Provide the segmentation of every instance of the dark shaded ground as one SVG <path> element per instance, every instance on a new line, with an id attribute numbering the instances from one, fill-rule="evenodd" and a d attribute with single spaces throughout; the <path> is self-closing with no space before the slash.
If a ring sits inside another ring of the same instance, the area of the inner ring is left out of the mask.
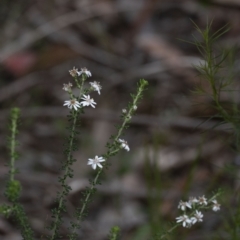
<path id="1" fill-rule="evenodd" d="M 124 137 L 128 142 L 131 149 L 130 153 L 123 152 L 112 160 L 112 165 L 106 174 L 95 200 L 91 205 L 88 217 L 79 233 L 79 239 L 92 240 L 104 240 L 113 225 L 119 225 L 122 230 L 122 240 L 148 240 L 155 225 L 159 228 L 179 215 L 177 211 L 178 201 L 185 196 L 210 195 L 212 191 L 220 187 L 225 190 L 225 194 L 220 201 L 223 206 L 221 212 L 216 214 L 206 214 L 204 222 L 189 230 L 180 228 L 171 239 L 189 239 L 193 240 L 208 239 L 229 239 L 225 222 L 228 213 L 227 209 L 230 203 L 234 206 L 234 192 L 239 188 L 238 173 L 239 157 L 235 152 L 228 126 L 213 127 L 219 119 L 213 119 L 197 127 L 208 116 L 215 113 L 213 108 L 205 108 L 211 103 L 209 98 L 196 96 L 191 93 L 200 80 L 192 64 L 198 64 L 201 59 L 196 47 L 178 39 L 193 41 L 193 34 L 198 36 L 191 19 L 201 28 L 204 28 L 209 20 L 214 19 L 213 32 L 229 23 L 231 30 L 219 40 L 220 47 L 239 47 L 240 29 L 240 2 L 236 0 L 196 1 L 145 0 L 85 1 L 28 1 L 0 1 L 1 30 L 0 47 L 0 103 L 1 133 L 0 138 L 1 150 L 0 159 L 1 193 L 0 203 L 6 202 L 3 196 L 5 176 L 8 170 L 5 164 L 8 159 L 6 144 L 7 132 L 7 118 L 10 108 L 16 106 L 22 109 L 22 123 L 19 136 L 21 157 L 17 163 L 20 171 L 17 177 L 23 184 L 22 201 L 38 239 L 48 231 L 44 228 L 51 218 L 50 208 L 54 206 L 54 201 L 59 185 L 57 181 L 64 143 L 67 109 L 61 106 L 68 96 L 62 90 L 62 84 L 72 80 L 68 71 L 74 67 L 87 67 L 93 74 L 92 80 L 100 81 L 103 87 L 101 96 L 93 95 L 97 105 L 96 109 L 88 109 L 83 117 L 79 151 L 74 155 L 78 161 L 74 164 L 75 176 L 69 181 L 72 191 L 69 197 L 68 213 L 62 230 L 65 235 L 70 219 L 92 172 L 86 164 L 88 158 L 104 152 L 105 143 L 114 131 L 113 125 L 119 121 L 119 115 L 130 99 L 129 93 L 134 92 L 138 79 L 143 78 L 147 79 L 150 85 L 129 130 Z M 21 238 L 13 220 L 0 218 L 0 240 L 16 240 Z M 236 75 L 234 88 L 238 89 L 239 73 L 238 53 L 234 68 Z M 223 95 L 221 100 L 228 103 L 232 96 L 238 104 L 240 98 L 232 93 Z M 234 168 L 230 174 L 226 171 L 225 164 Z"/>

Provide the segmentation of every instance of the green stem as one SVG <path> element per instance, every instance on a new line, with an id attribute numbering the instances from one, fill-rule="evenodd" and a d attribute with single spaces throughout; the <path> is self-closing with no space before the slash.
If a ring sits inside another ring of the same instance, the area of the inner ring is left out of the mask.
<path id="1" fill-rule="evenodd" d="M 208 71 L 207 75 L 211 86 L 213 96 L 213 100 L 215 103 L 216 107 L 218 111 L 226 122 L 230 122 L 236 129 L 236 125 L 234 121 L 229 115 L 226 111 L 221 105 L 219 101 L 220 96 L 216 86 L 216 81 L 214 71 L 214 64 L 213 66 L 214 59 L 212 51 L 212 44 L 209 39 L 209 37 L 208 39 L 209 33 L 207 33 L 206 38 L 206 51 L 207 67 Z"/>
<path id="2" fill-rule="evenodd" d="M 54 240 L 57 235 L 57 232 L 60 226 L 60 215 L 62 211 L 64 197 L 66 194 L 65 195 L 66 184 L 66 180 L 69 175 L 70 171 L 70 164 L 68 164 L 65 170 L 65 172 L 63 176 L 64 181 L 62 184 L 63 189 L 58 199 L 59 199 L 59 203 L 57 208 L 57 212 L 56 214 L 54 223 L 53 228 L 53 233 L 51 239 L 52 240 Z M 73 143 L 75 135 L 75 130 L 77 121 L 78 113 L 76 110 L 74 113 L 73 125 L 72 126 L 70 137 L 69 148 L 68 146 L 69 151 L 67 157 L 67 162 L 69 162 L 70 161 L 72 157 L 72 153 Z"/>
<path id="3" fill-rule="evenodd" d="M 182 224 L 176 224 L 176 225 L 167 231 L 168 232 L 164 234 L 159 238 L 162 239 L 169 234 L 179 226 Z"/>
<path id="4" fill-rule="evenodd" d="M 14 117 L 12 117 L 11 132 L 12 130 L 11 135 L 10 152 L 11 159 L 10 160 L 10 181 L 14 181 L 15 168 L 16 152 L 15 153 L 16 143 L 17 126 L 17 122 L 18 116 Z"/>
<path id="5" fill-rule="evenodd" d="M 142 88 L 142 91 L 138 91 L 136 97 L 135 97 L 132 105 L 131 108 L 130 108 L 128 113 L 125 118 L 123 123 L 118 132 L 118 133 L 114 139 L 114 140 L 113 142 L 119 141 L 118 140 L 119 138 L 122 133 L 122 132 L 124 128 L 127 123 L 128 122 L 129 122 L 133 112 L 134 106 L 136 106 L 139 99 L 141 95 L 143 90 Z"/>

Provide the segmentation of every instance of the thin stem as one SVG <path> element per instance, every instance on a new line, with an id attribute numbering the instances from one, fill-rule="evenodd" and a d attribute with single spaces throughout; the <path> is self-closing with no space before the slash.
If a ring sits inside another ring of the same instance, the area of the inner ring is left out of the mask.
<path id="1" fill-rule="evenodd" d="M 124 128 L 127 123 L 128 122 L 129 122 L 132 115 L 132 114 L 134 107 L 135 106 L 136 106 L 139 99 L 142 93 L 142 91 L 138 91 L 136 97 L 135 97 L 132 105 L 128 112 L 128 113 L 125 118 L 123 123 L 118 132 L 118 133 L 114 139 L 114 142 L 116 142 L 119 138 L 122 133 L 122 132 Z"/>
<path id="2" fill-rule="evenodd" d="M 176 224 L 176 225 L 172 227 L 172 228 L 167 231 L 168 232 L 164 234 L 159 238 L 162 239 L 169 234 L 179 226 L 182 224 Z"/>
<path id="3" fill-rule="evenodd" d="M 19 181 L 15 180 L 15 175 L 16 171 L 15 164 L 16 159 L 17 161 L 18 155 L 16 151 L 17 142 L 16 138 L 18 131 L 18 121 L 20 113 L 20 110 L 17 108 L 13 108 L 11 111 L 11 117 L 10 130 L 11 132 L 9 148 L 10 150 L 10 161 L 9 168 L 10 166 L 9 175 L 9 180 L 6 189 L 5 193 L 8 200 L 8 201 L 12 203 L 12 207 L 7 210 L 10 210 L 12 215 L 14 216 L 21 230 L 22 237 L 27 240 L 31 240 L 35 237 L 32 235 L 34 235 L 29 223 L 29 221 L 25 212 L 24 209 L 20 203 L 19 205 L 19 198 L 21 191 L 21 185 Z"/>
<path id="4" fill-rule="evenodd" d="M 230 122 L 232 123 L 234 127 L 236 127 L 235 123 L 226 111 L 221 105 L 219 101 L 220 95 L 218 89 L 217 91 L 216 82 L 214 71 L 214 64 L 213 66 L 214 59 L 212 51 L 212 44 L 210 40 L 209 42 L 209 31 L 206 36 L 205 43 L 206 41 L 206 47 L 207 57 L 206 55 L 207 61 L 208 77 L 211 87 L 214 101 L 217 109 L 222 116 L 226 122 Z"/>
<path id="5" fill-rule="evenodd" d="M 10 157 L 11 155 L 10 164 L 10 172 L 9 170 L 10 176 L 10 181 L 14 181 L 14 175 L 16 171 L 15 169 L 16 153 L 16 143 L 17 127 L 17 123 L 19 116 L 19 109 L 15 108 L 13 109 L 12 110 L 11 127 L 11 134 L 10 151 Z"/>
<path id="6" fill-rule="evenodd" d="M 63 189 L 58 199 L 59 199 L 59 202 L 56 215 L 55 218 L 53 230 L 53 234 L 52 235 L 51 240 L 54 240 L 57 234 L 57 232 L 60 226 L 60 215 L 62 211 L 63 204 L 63 200 L 65 195 L 66 185 L 65 183 L 68 176 L 69 176 L 70 170 L 70 166 L 72 165 L 67 164 L 63 178 L 64 181 L 63 181 L 62 185 Z M 77 121 L 78 113 L 76 110 L 74 113 L 74 118 L 70 136 L 70 140 L 68 149 L 70 149 L 67 156 L 67 162 L 69 162 L 71 160 L 72 156 L 72 151 L 75 134 L 75 130 Z"/>

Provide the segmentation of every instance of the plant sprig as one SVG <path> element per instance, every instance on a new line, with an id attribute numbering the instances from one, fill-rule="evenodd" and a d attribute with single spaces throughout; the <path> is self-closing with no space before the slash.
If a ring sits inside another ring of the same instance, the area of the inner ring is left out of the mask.
<path id="1" fill-rule="evenodd" d="M 73 77 L 80 94 L 76 97 L 72 91 L 72 83 L 64 84 L 63 90 L 68 92 L 70 100 L 65 101 L 64 106 L 67 106 L 70 110 L 70 115 L 68 116 L 69 124 L 68 129 L 70 133 L 67 142 L 66 148 L 64 154 L 66 158 L 62 163 L 63 176 L 58 178 L 63 190 L 61 190 L 58 194 L 56 201 L 58 206 L 52 210 L 52 214 L 53 220 L 49 228 L 52 232 L 48 239 L 53 240 L 59 239 L 61 236 L 60 231 L 60 227 L 63 221 L 62 215 L 66 210 L 66 199 L 71 189 L 66 180 L 73 177 L 73 171 L 71 167 L 76 160 L 73 157 L 73 153 L 78 148 L 77 141 L 78 130 L 80 126 L 79 117 L 84 111 L 84 107 L 89 106 L 95 108 L 96 103 L 88 94 L 92 91 L 96 91 L 100 94 L 101 87 L 99 83 L 95 81 L 90 83 L 91 87 L 89 88 L 84 88 L 84 84 L 87 78 L 91 76 L 91 72 L 84 68 L 79 71 L 75 67 L 70 71 L 70 75 Z M 89 159 L 88 164 L 92 166 L 95 170 L 97 166 L 101 168 L 98 170 L 94 179 L 90 181 L 90 185 L 84 193 L 82 201 L 82 206 L 77 208 L 75 214 L 74 213 L 76 220 L 71 222 L 70 232 L 68 236 L 70 240 L 74 240 L 78 237 L 76 231 L 81 227 L 81 223 L 87 215 L 87 207 L 91 200 L 93 195 L 96 191 L 96 185 L 100 183 L 99 178 L 103 170 L 103 166 L 107 167 L 106 161 L 112 156 L 116 154 L 121 148 L 129 149 L 127 142 L 119 138 L 122 134 L 124 129 L 128 127 L 127 123 L 129 122 L 137 107 L 136 106 L 138 102 L 142 97 L 142 93 L 148 84 L 146 80 L 141 79 L 139 83 L 136 95 L 132 95 L 133 102 L 129 103 L 128 110 L 123 116 L 123 121 L 122 125 L 118 127 L 118 133 L 111 139 L 113 139 L 112 143 L 107 144 L 108 151 L 100 157 L 97 156 L 93 159 Z M 104 162 L 102 167 L 101 162 Z"/>
<path id="2" fill-rule="evenodd" d="M 107 166 L 107 160 L 112 156 L 116 155 L 123 146 L 119 140 L 120 137 L 123 133 L 124 129 L 128 129 L 128 125 L 127 125 L 130 121 L 134 113 L 137 108 L 137 105 L 139 101 L 142 97 L 143 92 L 146 88 L 148 84 L 147 80 L 141 79 L 138 84 L 137 93 L 131 95 L 133 101 L 128 104 L 128 108 L 124 114 L 123 115 L 123 121 L 121 125 L 116 127 L 118 131 L 117 131 L 116 135 L 111 137 L 111 139 L 113 139 L 111 143 L 107 143 L 107 149 L 108 149 L 106 153 L 102 155 L 105 161 L 103 165 L 103 166 Z M 69 235 L 69 239 L 73 240 L 77 238 L 76 230 L 80 227 L 83 220 L 87 215 L 87 214 L 86 210 L 88 205 L 91 201 L 93 196 L 96 191 L 96 185 L 100 184 L 100 183 L 99 179 L 102 173 L 104 168 L 99 168 L 99 169 L 94 179 L 90 181 L 90 185 L 85 191 L 83 195 L 83 199 L 81 200 L 82 204 L 82 207 L 78 208 L 75 215 L 76 217 L 76 222 L 71 222 L 71 234 Z"/>
<path id="3" fill-rule="evenodd" d="M 1 206 L 0 211 L 7 217 L 12 215 L 16 218 L 17 223 L 21 230 L 22 237 L 27 240 L 34 240 L 34 234 L 30 226 L 28 218 L 23 207 L 19 202 L 19 197 L 22 189 L 21 184 L 18 180 L 15 179 L 15 175 L 18 171 L 16 167 L 15 168 L 15 163 L 19 156 L 18 152 L 16 150 L 16 146 L 19 144 L 16 138 L 18 134 L 19 119 L 20 115 L 20 109 L 16 108 L 11 109 L 10 124 L 9 128 L 11 133 L 9 139 L 10 160 L 9 167 L 9 172 L 8 174 L 9 178 L 6 186 L 5 195 L 12 206 L 5 205 Z"/>

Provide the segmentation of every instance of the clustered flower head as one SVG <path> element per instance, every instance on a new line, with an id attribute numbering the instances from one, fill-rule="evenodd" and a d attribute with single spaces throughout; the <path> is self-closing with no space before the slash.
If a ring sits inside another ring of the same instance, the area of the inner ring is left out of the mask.
<path id="1" fill-rule="evenodd" d="M 220 210 L 220 205 L 217 201 L 216 199 L 209 201 L 204 197 L 206 196 L 202 196 L 197 198 L 195 197 L 190 197 L 188 201 L 185 202 L 181 200 L 179 203 L 178 208 L 185 212 L 184 213 L 184 214 L 176 218 L 176 222 L 178 223 L 182 223 L 182 226 L 188 228 L 198 222 L 202 222 L 203 220 L 203 215 L 201 211 L 199 211 L 199 209 L 204 208 L 206 208 L 207 204 L 211 206 L 213 211 L 217 211 Z M 192 212 L 188 214 L 186 212 L 191 209 Z"/>
<path id="2" fill-rule="evenodd" d="M 78 88 L 80 89 L 80 94 L 77 98 L 72 91 L 72 87 L 73 87 L 72 83 L 64 84 L 63 85 L 63 90 L 69 93 L 70 99 L 65 101 L 64 102 L 63 106 L 67 106 L 69 109 L 73 109 L 76 111 L 83 107 L 90 106 L 94 108 L 97 103 L 88 94 L 84 94 L 84 93 L 88 93 L 92 91 L 97 91 L 99 95 L 102 88 L 99 82 L 96 81 L 90 82 L 91 87 L 86 90 L 82 90 L 83 82 L 88 78 L 92 76 L 91 72 L 85 68 L 81 68 L 80 72 L 77 68 L 73 67 L 73 69 L 69 71 L 70 75 L 74 78 Z M 96 157 L 92 159 L 90 157 L 87 164 L 91 166 L 94 170 L 98 167 L 100 168 L 104 167 L 100 164 L 106 160 L 102 157 L 94 156 Z M 119 146 L 127 151 L 130 151 L 127 141 L 126 141 L 122 139 L 118 139 Z M 122 111 L 124 115 L 125 114 L 127 113 L 127 109 L 123 109 Z M 137 105 L 133 105 L 133 110 L 137 109 Z M 130 114 L 129 116 L 126 116 L 127 120 L 131 118 Z M 184 208 L 183 205 L 182 208 Z"/>
<path id="3" fill-rule="evenodd" d="M 78 98 L 74 97 L 73 93 L 72 92 L 72 83 L 67 83 L 69 84 L 63 84 L 63 90 L 68 92 L 71 98 L 72 99 L 64 101 L 63 107 L 64 106 L 66 106 L 70 109 L 75 109 L 77 112 L 79 108 L 87 106 L 91 106 L 91 107 L 95 108 L 96 102 L 89 96 L 91 95 L 81 95 L 84 97 L 80 98 L 84 101 L 78 101 L 80 97 Z M 77 77 L 83 75 L 81 74 L 85 74 L 87 77 L 91 77 L 92 76 L 90 71 L 85 68 L 82 68 L 80 72 L 77 68 L 73 67 L 73 69 L 71 70 L 69 70 L 70 75 L 75 78 L 76 81 L 82 81 L 77 78 Z M 99 82 L 98 82 L 95 81 L 90 83 L 94 91 L 98 91 L 99 95 L 100 94 L 101 87 Z"/>

